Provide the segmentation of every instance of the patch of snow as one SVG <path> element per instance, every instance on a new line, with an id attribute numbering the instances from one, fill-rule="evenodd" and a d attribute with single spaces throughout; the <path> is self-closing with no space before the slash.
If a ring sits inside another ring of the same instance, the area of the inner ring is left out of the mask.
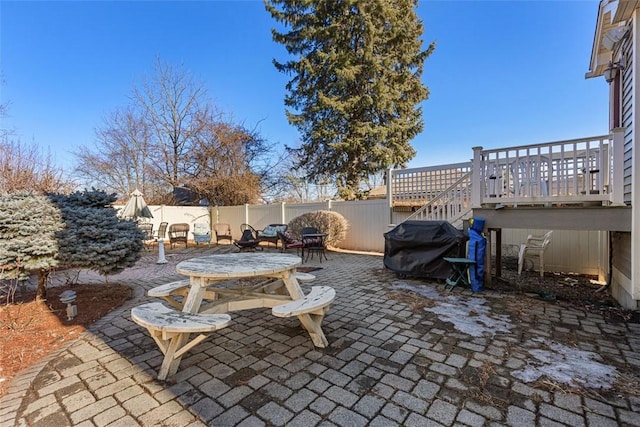
<path id="1" fill-rule="evenodd" d="M 617 370 L 613 367 L 599 362 L 603 359 L 596 353 L 572 348 L 556 342 L 552 342 L 541 338 L 532 340 L 548 346 L 551 350 L 534 349 L 528 350 L 535 360 L 527 362 L 528 366 L 522 370 L 512 372 L 513 376 L 524 382 L 532 382 L 538 380 L 541 376 L 546 376 L 556 381 L 569 385 L 578 385 L 593 388 L 600 388 L 607 389 L 612 387 L 616 380 Z"/>
<path id="2" fill-rule="evenodd" d="M 617 377 L 617 370 L 613 367 L 601 363 L 602 359 L 599 354 L 570 347 L 542 338 L 534 338 L 532 343 L 536 348 L 527 350 L 534 360 L 528 360 L 525 369 L 512 372 L 514 377 L 526 383 L 533 382 L 544 376 L 568 385 L 578 385 L 593 388 L 607 389 L 612 387 Z M 425 308 L 425 310 L 438 315 L 441 320 L 452 323 L 457 330 L 475 337 L 481 337 L 486 334 L 493 335 L 499 332 L 509 333 L 511 328 L 510 318 L 506 315 L 491 315 L 490 308 L 485 305 L 486 299 L 479 297 L 467 297 L 459 295 L 452 295 L 442 296 L 433 286 L 414 285 L 403 282 L 395 282 L 392 288 L 409 290 L 438 303 L 433 307 Z"/>
<path id="3" fill-rule="evenodd" d="M 474 337 L 481 337 L 487 334 L 492 336 L 500 332 L 508 333 L 511 329 L 511 322 L 509 316 L 505 315 L 491 315 L 490 308 L 485 305 L 486 299 L 479 297 L 465 297 L 457 295 L 442 296 L 436 289 L 430 286 L 424 286 L 412 285 L 405 282 L 397 282 L 392 285 L 397 289 L 403 289 L 412 291 L 422 296 L 439 302 L 436 306 L 425 308 L 426 311 L 437 314 L 442 321 L 449 322 L 453 324 L 456 329 Z"/>
<path id="4" fill-rule="evenodd" d="M 492 336 L 502 332 L 506 333 L 510 332 L 511 324 L 509 316 L 503 315 L 498 315 L 490 316 L 490 308 L 483 305 L 487 301 L 483 298 L 472 298 L 466 301 L 462 300 L 453 303 L 445 302 L 433 307 L 425 308 L 426 311 L 439 315 L 441 320 L 453 323 L 454 327 L 460 331 L 475 337 L 481 337 L 487 334 Z"/>
<path id="5" fill-rule="evenodd" d="M 405 282 L 394 282 L 392 285 L 393 288 L 398 289 L 402 289 L 411 291 L 416 293 L 422 296 L 430 299 L 441 300 L 445 298 L 433 287 L 429 286 L 424 286 L 412 285 Z"/>

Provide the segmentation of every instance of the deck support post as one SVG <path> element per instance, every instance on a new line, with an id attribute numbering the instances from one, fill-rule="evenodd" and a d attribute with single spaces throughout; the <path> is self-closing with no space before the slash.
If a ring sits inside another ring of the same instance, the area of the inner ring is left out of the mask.
<path id="1" fill-rule="evenodd" d="M 471 189 L 471 208 L 477 208 L 481 207 L 483 190 L 484 190 L 484 184 L 482 181 L 482 152 L 483 148 L 481 147 L 473 147 L 473 151 Z"/>
<path id="2" fill-rule="evenodd" d="M 386 176 L 386 194 L 389 212 L 389 224 L 394 224 L 393 211 L 393 168 L 388 168 Z"/>
<path id="3" fill-rule="evenodd" d="M 613 144 L 612 153 L 612 160 L 613 162 L 611 174 L 611 180 L 609 184 L 610 201 L 613 206 L 625 206 L 624 199 L 624 134 L 625 128 L 616 128 L 611 131 Z"/>

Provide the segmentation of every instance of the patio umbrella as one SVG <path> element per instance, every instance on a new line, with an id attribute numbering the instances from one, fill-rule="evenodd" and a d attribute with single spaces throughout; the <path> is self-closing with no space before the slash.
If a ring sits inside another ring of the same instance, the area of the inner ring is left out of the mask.
<path id="1" fill-rule="evenodd" d="M 136 188 L 131 194 L 131 196 L 127 203 L 120 213 L 121 218 L 131 218 L 135 220 L 141 217 L 144 218 L 153 218 L 153 216 L 145 201 L 141 192 Z"/>

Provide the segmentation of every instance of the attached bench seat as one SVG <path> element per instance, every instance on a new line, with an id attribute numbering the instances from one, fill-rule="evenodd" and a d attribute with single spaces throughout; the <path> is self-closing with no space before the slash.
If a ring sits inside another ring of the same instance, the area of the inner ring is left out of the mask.
<path id="1" fill-rule="evenodd" d="M 173 307 L 179 310 L 182 310 L 182 303 L 173 297 L 179 295 L 185 298 L 188 293 L 190 285 L 190 279 L 185 279 L 154 287 L 147 292 L 148 296 L 156 297 L 160 297 L 164 299 Z"/>
<path id="2" fill-rule="evenodd" d="M 132 318 L 136 323 L 149 329 L 160 330 L 163 334 L 174 333 L 194 333 L 211 332 L 227 326 L 231 319 L 228 314 L 195 314 L 178 311 L 170 308 L 159 302 L 153 302 L 132 308 Z"/>
<path id="3" fill-rule="evenodd" d="M 231 317 L 227 314 L 194 314 L 177 311 L 158 302 L 154 302 L 135 307 L 131 311 L 132 321 L 148 329 L 149 333 L 156 342 L 165 356 L 164 360 L 158 374 L 158 379 L 163 380 L 176 372 L 182 355 L 199 343 L 206 339 L 209 333 L 225 327 L 229 324 Z M 189 341 L 190 333 L 200 333 L 196 337 Z"/>
<path id="4" fill-rule="evenodd" d="M 312 288 L 310 293 L 303 298 L 272 307 L 272 315 L 279 317 L 288 317 L 297 316 L 303 327 L 308 331 L 313 343 L 317 347 L 323 348 L 328 345 L 328 341 L 322 330 L 321 325 L 324 315 L 328 312 L 329 306 L 335 298 L 335 291 L 332 287 L 324 286 L 317 286 Z"/>
<path id="5" fill-rule="evenodd" d="M 159 297 L 163 297 L 172 294 L 179 293 L 184 289 L 189 288 L 190 284 L 190 279 L 184 279 L 155 287 L 149 290 L 148 293 L 149 296 Z"/>
<path id="6" fill-rule="evenodd" d="M 298 282 L 309 282 L 315 280 L 316 276 L 312 274 L 308 273 L 300 272 L 296 272 L 295 276 Z"/>
<path id="7" fill-rule="evenodd" d="M 297 316 L 301 314 L 324 314 L 327 307 L 332 303 L 335 298 L 335 289 L 327 286 L 316 286 L 311 288 L 311 292 L 303 298 L 280 305 L 272 307 L 272 315 L 279 317 L 288 317 Z"/>

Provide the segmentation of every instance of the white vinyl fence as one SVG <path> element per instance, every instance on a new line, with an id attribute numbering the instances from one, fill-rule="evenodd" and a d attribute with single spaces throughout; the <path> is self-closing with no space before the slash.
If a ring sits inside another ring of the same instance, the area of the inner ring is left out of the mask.
<path id="1" fill-rule="evenodd" d="M 188 223 L 192 230 L 195 223 L 206 223 L 210 225 L 217 223 L 230 223 L 233 237 L 239 240 L 241 224 L 248 223 L 258 230 L 275 223 L 288 223 L 294 218 L 307 212 L 318 210 L 330 210 L 338 212 L 347 219 L 349 226 L 346 239 L 339 243 L 340 249 L 384 253 L 384 233 L 392 229 L 390 224 L 402 222 L 411 212 L 391 212 L 387 200 L 370 200 L 368 201 L 342 202 L 329 201 L 318 203 L 255 205 L 249 205 L 226 207 L 190 207 L 149 205 L 154 217 L 149 222 L 153 223 L 156 231 L 161 222 L 176 223 Z M 607 232 L 555 230 L 553 234 L 552 241 L 545 255 L 545 270 L 591 274 L 598 274 L 602 259 L 601 255 L 607 248 Z M 517 246 L 526 240 L 528 234 L 541 235 L 547 230 L 505 229 L 502 235 L 503 257 L 517 256 Z"/>

